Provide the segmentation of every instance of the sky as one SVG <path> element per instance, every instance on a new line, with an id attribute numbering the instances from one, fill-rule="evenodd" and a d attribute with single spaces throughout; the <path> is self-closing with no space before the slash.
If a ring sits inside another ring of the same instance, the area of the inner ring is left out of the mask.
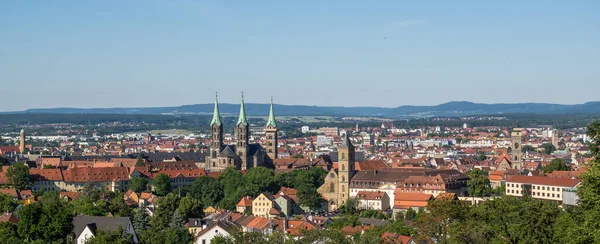
<path id="1" fill-rule="evenodd" d="M 16 111 L 31 108 L 76 107 L 80 108 L 173 106 L 189 104 L 212 103 L 217 91 L 221 103 L 238 103 L 243 90 L 246 103 L 268 103 L 271 95 L 277 104 L 396 107 L 402 105 L 434 105 L 452 101 L 468 101 L 486 103 L 540 102 L 574 104 L 600 100 L 600 0 L 555 1 L 459 1 L 383 1 L 321 0 L 288 1 L 114 0 L 92 1 L 37 1 L 3 0 L 0 6 L 0 111 Z"/>

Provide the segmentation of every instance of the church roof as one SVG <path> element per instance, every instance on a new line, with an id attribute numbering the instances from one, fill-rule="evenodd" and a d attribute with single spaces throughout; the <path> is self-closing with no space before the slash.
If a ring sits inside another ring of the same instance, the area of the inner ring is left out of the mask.
<path id="1" fill-rule="evenodd" d="M 272 97 L 271 100 L 269 115 L 266 127 L 273 127 L 273 128 L 277 127 L 274 115 L 274 107 Z"/>
<path id="2" fill-rule="evenodd" d="M 218 100 L 219 99 L 215 98 L 215 103 L 214 107 L 213 116 L 212 120 L 210 124 L 212 127 L 215 124 L 219 126 L 223 125 L 222 124 L 220 115 L 219 110 L 218 104 Z"/>
<path id="3" fill-rule="evenodd" d="M 246 117 L 244 102 L 243 94 L 242 93 L 242 98 L 240 108 L 240 113 L 236 125 L 242 124 L 244 125 L 248 125 L 248 123 Z"/>
<path id="4" fill-rule="evenodd" d="M 236 149 L 232 148 L 234 146 L 228 145 L 220 152 L 219 156 L 226 157 L 231 157 L 236 156 L 235 152 L 233 151 Z"/>

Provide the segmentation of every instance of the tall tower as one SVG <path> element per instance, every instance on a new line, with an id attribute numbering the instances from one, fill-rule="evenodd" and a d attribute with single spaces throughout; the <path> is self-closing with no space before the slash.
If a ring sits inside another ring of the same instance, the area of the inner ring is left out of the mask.
<path id="1" fill-rule="evenodd" d="M 219 111 L 218 100 L 217 95 L 215 98 L 215 102 L 213 116 L 210 126 L 211 128 L 211 134 L 210 157 L 210 162 L 213 164 L 208 166 L 210 167 L 216 166 L 217 161 L 217 157 L 223 148 L 223 126 L 220 115 Z"/>
<path id="2" fill-rule="evenodd" d="M 344 204 L 349 197 L 349 185 L 351 177 L 354 175 L 354 162 L 355 164 L 354 153 L 355 149 L 350 140 L 348 133 L 346 133 L 342 143 L 338 149 L 338 177 L 339 183 L 338 202 L 338 206 Z"/>
<path id="3" fill-rule="evenodd" d="M 523 140 L 521 128 L 518 128 L 518 123 L 515 128 L 512 129 L 511 134 L 511 160 L 513 164 L 513 168 L 516 169 L 521 169 L 522 163 L 523 163 L 522 158 L 522 148 Z"/>
<path id="4" fill-rule="evenodd" d="M 23 128 L 20 132 L 20 139 L 19 150 L 21 154 L 23 154 L 25 150 L 25 133 Z"/>
<path id="5" fill-rule="evenodd" d="M 253 166 L 248 164 L 247 159 L 248 159 L 248 155 L 249 129 L 249 125 L 246 118 L 245 110 L 243 92 L 242 97 L 240 108 L 240 112 L 236 126 L 235 132 L 236 136 L 236 153 L 241 159 L 242 164 L 240 169 L 244 170 Z"/>
<path id="6" fill-rule="evenodd" d="M 266 141 L 266 150 L 268 157 L 272 160 L 276 159 L 278 154 L 278 141 L 277 137 L 278 133 L 278 128 L 275 121 L 274 112 L 273 100 L 271 97 L 271 102 L 269 115 L 265 129 Z"/>

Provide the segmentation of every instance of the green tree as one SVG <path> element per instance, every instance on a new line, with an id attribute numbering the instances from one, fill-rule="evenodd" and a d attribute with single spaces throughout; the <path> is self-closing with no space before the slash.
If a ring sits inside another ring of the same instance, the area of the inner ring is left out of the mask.
<path id="1" fill-rule="evenodd" d="M 108 203 L 104 200 L 93 201 L 88 196 L 84 196 L 76 199 L 70 202 L 69 205 L 74 213 L 79 214 L 93 216 L 105 216 L 107 211 Z"/>
<path id="2" fill-rule="evenodd" d="M 230 168 L 226 168 L 219 178 L 219 182 L 222 186 L 223 192 L 224 197 L 219 202 L 219 207 L 226 209 L 233 210 L 240 199 L 244 196 L 244 192 L 241 190 L 244 186 L 244 182 L 242 174 L 233 167 L 228 167 Z"/>
<path id="3" fill-rule="evenodd" d="M 130 180 L 129 186 L 130 187 L 128 188 L 137 193 L 140 193 L 145 191 L 148 190 L 148 180 L 144 177 L 132 177 Z"/>
<path id="4" fill-rule="evenodd" d="M 178 207 L 179 201 L 179 197 L 174 193 L 170 193 L 158 199 L 158 201 L 156 204 L 156 209 L 151 222 L 153 229 L 158 230 L 165 228 L 167 228 L 175 211 Z"/>
<path id="5" fill-rule="evenodd" d="M 469 181 L 467 182 L 467 186 L 469 191 L 469 195 L 479 197 L 489 196 L 493 191 L 491 187 L 490 180 L 489 180 L 487 171 L 483 171 L 478 169 L 472 169 L 467 174 L 469 177 Z"/>
<path id="6" fill-rule="evenodd" d="M 249 169 L 247 173 L 243 176 L 245 195 L 249 195 L 256 196 L 265 191 L 273 193 L 280 190 L 275 181 L 274 171 L 270 169 L 263 167 L 255 167 L 250 169 Z M 237 200 L 239 201 L 239 197 Z"/>
<path id="7" fill-rule="evenodd" d="M 300 154 L 295 154 L 290 157 L 292 158 L 304 158 L 304 156 Z"/>
<path id="8" fill-rule="evenodd" d="M 544 143 L 546 144 L 541 145 L 541 149 L 542 148 L 544 149 L 544 153 L 549 155 L 550 154 L 556 150 L 556 148 L 553 144 L 549 143 Z"/>
<path id="9" fill-rule="evenodd" d="M 15 209 L 19 204 L 18 202 L 14 200 L 12 196 L 5 194 L 0 193 L 0 211 L 3 213 L 8 211 L 9 212 L 13 212 Z"/>
<path id="10" fill-rule="evenodd" d="M 178 209 L 176 209 L 173 214 L 170 221 L 169 226 L 171 228 L 183 228 L 184 226 L 185 221 L 182 215 L 180 214 Z"/>
<path id="11" fill-rule="evenodd" d="M 122 227 L 119 225 L 117 229 L 113 231 L 109 230 L 97 230 L 95 235 L 91 238 L 86 241 L 86 244 L 133 244 L 133 235 L 125 233 Z"/>
<path id="12" fill-rule="evenodd" d="M 17 163 L 12 166 L 11 166 L 7 169 L 6 176 L 8 180 L 11 185 L 18 190 L 28 189 L 30 188 L 32 183 L 32 179 L 29 171 L 29 167 L 28 167 L 21 163 Z"/>
<path id="13" fill-rule="evenodd" d="M 0 239 L 3 243 L 12 244 L 18 244 L 25 243 L 18 236 L 17 229 L 17 225 L 14 224 L 10 222 L 0 222 Z"/>
<path id="14" fill-rule="evenodd" d="M 222 187 L 217 180 L 211 177 L 207 176 L 201 176 L 194 182 L 190 188 L 190 195 L 194 198 L 200 200 L 203 206 L 216 206 L 214 205 L 223 198 L 223 191 Z"/>
<path id="15" fill-rule="evenodd" d="M 60 198 L 58 192 L 45 192 L 40 201 L 25 206 L 19 212 L 18 235 L 28 241 L 34 241 L 55 242 L 63 240 L 73 229 L 72 219 L 73 219 L 72 213 L 67 206 L 65 201 Z"/>
<path id="16" fill-rule="evenodd" d="M 477 160 L 478 160 L 482 161 L 487 159 L 487 157 L 484 152 L 481 152 L 477 154 Z"/>
<path id="17" fill-rule="evenodd" d="M 300 205 L 308 207 L 313 210 L 318 209 L 320 209 L 321 203 L 321 197 L 314 185 L 310 184 L 304 184 L 297 188 L 297 191 L 298 189 L 297 195 L 299 202 Z"/>
<path id="18" fill-rule="evenodd" d="M 577 193 L 580 199 L 580 206 L 583 223 L 578 223 L 582 228 L 579 228 L 581 237 L 590 243 L 600 243 L 600 215 L 600 122 L 596 121 L 588 125 L 587 134 L 590 140 L 589 145 L 590 150 L 594 158 L 592 161 L 588 171 L 582 174 L 581 183 L 578 188 Z"/>
<path id="19" fill-rule="evenodd" d="M 136 232 L 137 233 L 141 233 L 146 230 L 150 228 L 150 218 L 146 211 L 143 207 L 141 207 L 134 210 L 134 215 L 132 220 L 132 224 Z"/>
<path id="20" fill-rule="evenodd" d="M 153 180 L 152 184 L 156 195 L 160 196 L 164 196 L 168 194 L 171 190 L 171 181 L 170 177 L 166 174 L 162 173 L 159 173 Z"/>
<path id="21" fill-rule="evenodd" d="M 85 183 L 83 188 L 80 193 L 80 196 L 84 198 L 86 197 L 88 198 L 93 202 L 95 202 L 99 200 L 101 196 L 102 191 L 103 190 L 92 183 L 90 182 L 86 182 L 88 183 Z"/>
<path id="22" fill-rule="evenodd" d="M 123 217 L 130 217 L 134 214 L 133 213 L 132 209 L 125 203 L 122 193 L 115 195 L 110 201 L 109 204 L 109 210 L 114 216 Z"/>
<path id="23" fill-rule="evenodd" d="M 142 155 L 143 154 L 139 154 L 137 157 L 136 164 L 135 166 L 144 166 L 145 164 L 145 160 Z"/>
<path id="24" fill-rule="evenodd" d="M 529 145 L 524 145 L 521 150 L 522 150 L 523 154 L 525 152 L 535 152 L 535 148 L 533 146 Z"/>
<path id="25" fill-rule="evenodd" d="M 429 211 L 420 213 L 415 222 L 415 226 L 418 231 L 418 239 L 423 240 L 427 240 L 430 238 L 437 240 L 441 243 L 447 242 L 450 236 L 451 223 L 464 217 L 468 209 L 462 202 L 448 199 L 442 199 L 444 198 L 430 201 L 427 208 Z"/>
<path id="26" fill-rule="evenodd" d="M 565 171 L 570 170 L 570 167 L 567 166 L 563 158 L 556 158 L 551 161 L 551 163 L 543 167 L 544 172 L 549 173 L 550 173 L 556 170 L 561 171 Z"/>
<path id="27" fill-rule="evenodd" d="M 200 201 L 189 196 L 188 196 L 181 198 L 179 202 L 178 213 L 182 216 L 184 220 L 186 220 L 190 218 L 200 218 L 204 217 L 203 206 L 201 202 Z"/>

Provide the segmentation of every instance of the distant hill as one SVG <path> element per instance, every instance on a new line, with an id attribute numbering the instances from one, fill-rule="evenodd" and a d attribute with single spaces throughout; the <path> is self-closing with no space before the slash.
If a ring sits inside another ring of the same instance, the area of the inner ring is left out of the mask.
<path id="1" fill-rule="evenodd" d="M 600 114 L 600 102 L 590 102 L 583 104 L 570 105 L 539 103 L 492 104 L 475 103 L 464 101 L 455 101 L 433 106 L 416 106 L 406 105 L 394 108 L 374 107 L 352 107 L 328 106 L 282 105 L 276 104 L 275 108 L 277 116 L 370 116 L 393 117 L 415 117 L 448 116 L 484 115 L 524 113 L 545 114 L 569 114 L 573 113 L 582 114 Z M 65 108 L 31 109 L 11 113 L 78 114 L 147 114 L 151 115 L 166 114 L 174 114 L 178 115 L 189 114 L 211 114 L 213 110 L 213 104 L 196 104 L 169 107 L 125 108 Z M 269 104 L 246 103 L 246 111 L 249 116 L 268 116 Z M 229 114 L 236 115 L 239 111 L 239 104 L 220 104 L 220 110 L 223 115 Z"/>

